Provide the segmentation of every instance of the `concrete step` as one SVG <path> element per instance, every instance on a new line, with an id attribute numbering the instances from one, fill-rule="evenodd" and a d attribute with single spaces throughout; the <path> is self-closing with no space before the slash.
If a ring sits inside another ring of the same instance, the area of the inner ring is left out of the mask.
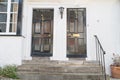
<path id="1" fill-rule="evenodd" d="M 32 60 L 48 60 L 49 62 L 50 58 L 51 57 L 32 57 Z"/>
<path id="2" fill-rule="evenodd" d="M 45 60 L 47 59 L 41 60 L 42 59 L 38 60 L 23 60 L 23 63 L 21 64 L 32 64 L 32 65 L 36 64 L 45 65 L 43 64 L 48 64 L 48 65 L 50 64 L 54 65 L 52 64 L 65 65 L 83 65 L 83 64 L 87 66 L 87 65 L 91 66 L 89 65 L 95 65 L 93 66 L 99 65 L 98 61 L 91 61 L 79 60 L 75 60 L 65 61 L 61 61 L 49 60 Z"/>
<path id="3" fill-rule="evenodd" d="M 53 61 L 51 60 L 47 57 L 33 57 L 33 59 L 31 60 L 24 60 L 22 65 L 18 67 L 18 74 L 21 80 L 104 80 L 103 77 L 101 65 L 100 66 L 98 61 L 85 61 L 84 59 L 80 60 L 79 59 L 75 60 L 74 58 L 74 60 L 72 59 L 68 61 Z"/>
<path id="4" fill-rule="evenodd" d="M 54 72 L 65 73 L 63 72 L 70 73 L 75 73 L 73 72 L 78 73 L 99 73 L 103 70 L 102 69 L 98 64 L 98 62 L 88 61 L 56 61 L 44 60 L 46 61 L 36 60 L 39 62 L 36 62 L 33 60 L 29 61 L 28 61 L 23 64 L 23 65 L 18 67 L 18 71 L 25 72 Z"/>
<path id="5" fill-rule="evenodd" d="M 84 74 L 78 73 L 80 74 L 76 73 L 19 73 L 19 77 L 21 77 L 21 80 L 104 80 L 104 76 L 102 74 L 98 74 L 88 73 L 90 74 L 86 73 Z"/>
<path id="6" fill-rule="evenodd" d="M 84 61 L 85 62 L 81 61 L 75 61 L 77 62 L 73 61 L 75 62 L 71 61 L 73 62 L 68 61 L 64 62 L 66 61 L 62 62 L 64 61 L 45 61 L 43 62 L 28 62 L 23 64 L 22 66 L 25 65 L 35 65 L 48 66 L 69 66 L 67 67 L 71 66 L 69 67 L 74 66 L 78 67 L 83 66 L 101 66 L 97 63 L 88 63 Z"/>
<path id="7" fill-rule="evenodd" d="M 23 66 L 18 68 L 18 71 L 25 72 L 52 72 L 65 73 L 100 73 L 101 72 L 101 68 L 99 67 L 89 67 L 85 66 L 77 67 L 68 67 L 60 66 L 62 67 L 58 66 L 59 67 L 55 66 L 44 66 L 42 67 L 38 65 L 34 66 L 29 65 L 25 65 Z"/>

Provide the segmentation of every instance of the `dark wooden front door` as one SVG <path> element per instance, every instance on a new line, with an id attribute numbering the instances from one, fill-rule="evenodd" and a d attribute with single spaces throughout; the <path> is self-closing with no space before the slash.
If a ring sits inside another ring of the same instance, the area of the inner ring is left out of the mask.
<path id="1" fill-rule="evenodd" d="M 86 9 L 84 8 L 68 8 L 67 11 L 67 56 L 70 57 L 86 57 Z"/>
<path id="2" fill-rule="evenodd" d="M 33 9 L 33 14 L 32 29 L 32 56 L 52 56 L 53 50 L 53 9 Z"/>

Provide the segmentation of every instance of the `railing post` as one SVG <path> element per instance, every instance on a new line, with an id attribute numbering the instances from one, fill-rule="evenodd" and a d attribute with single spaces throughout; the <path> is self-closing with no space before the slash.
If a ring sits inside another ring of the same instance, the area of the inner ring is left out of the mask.
<path id="1" fill-rule="evenodd" d="M 104 55 L 106 54 L 105 50 L 103 53 L 103 58 L 104 64 L 103 62 L 104 66 L 104 72 L 105 74 L 104 73 L 105 80 L 107 80 L 106 72 L 105 65 L 105 56 Z"/>

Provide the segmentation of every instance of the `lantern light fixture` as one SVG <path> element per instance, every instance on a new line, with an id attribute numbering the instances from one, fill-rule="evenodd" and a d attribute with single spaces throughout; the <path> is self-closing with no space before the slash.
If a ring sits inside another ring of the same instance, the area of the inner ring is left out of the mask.
<path id="1" fill-rule="evenodd" d="M 61 20 L 63 17 L 64 7 L 59 7 L 60 14 L 61 16 Z"/>

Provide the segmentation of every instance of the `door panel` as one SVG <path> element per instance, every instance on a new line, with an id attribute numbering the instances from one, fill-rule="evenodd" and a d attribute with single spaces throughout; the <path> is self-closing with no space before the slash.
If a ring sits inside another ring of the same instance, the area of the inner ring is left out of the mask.
<path id="1" fill-rule="evenodd" d="M 86 57 L 86 24 L 85 20 L 86 22 L 85 16 L 86 18 L 86 10 L 83 8 L 84 9 L 80 8 L 81 9 L 77 8 L 68 8 L 67 11 L 67 56 L 70 57 Z"/>
<path id="2" fill-rule="evenodd" d="M 32 56 L 52 56 L 52 53 L 53 49 L 52 51 L 53 47 L 52 49 L 53 45 L 53 9 L 33 9 L 33 15 L 32 30 Z"/>

